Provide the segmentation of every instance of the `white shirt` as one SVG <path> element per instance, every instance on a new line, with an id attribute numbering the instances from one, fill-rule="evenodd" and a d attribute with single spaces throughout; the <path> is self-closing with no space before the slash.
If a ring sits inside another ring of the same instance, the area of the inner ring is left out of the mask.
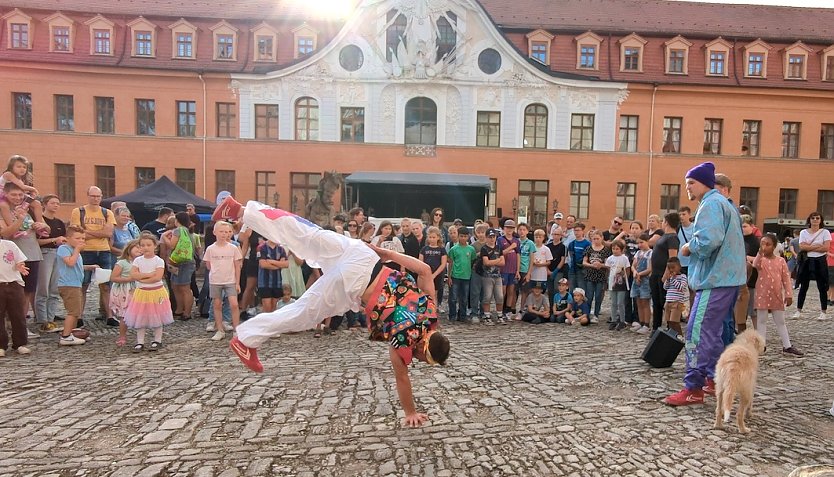
<path id="1" fill-rule="evenodd" d="M 391 250 L 400 253 L 404 253 L 404 249 L 401 242 L 398 238 L 394 236 L 392 240 L 384 241 L 383 236 L 379 235 L 372 238 L 372 244 L 379 247 L 387 250 Z"/>
<path id="2" fill-rule="evenodd" d="M 9 283 L 16 282 L 23 286 L 24 282 L 20 273 L 17 269 L 17 263 L 26 262 L 27 258 L 18 246 L 12 241 L 0 239 L 0 283 Z"/>
<path id="3" fill-rule="evenodd" d="M 532 261 L 530 265 L 532 267 L 531 276 L 531 281 L 547 281 L 548 267 L 533 266 L 537 261 L 542 263 L 553 260 L 552 254 L 550 250 L 547 246 L 541 245 L 532 255 Z"/>
<path id="4" fill-rule="evenodd" d="M 149 259 L 142 256 L 135 258 L 133 264 L 141 274 L 152 273 L 161 268 L 165 269 L 165 263 L 160 257 L 156 256 Z M 145 283 L 137 281 L 138 288 L 151 288 L 163 285 L 161 280 L 153 283 Z"/>
<path id="5" fill-rule="evenodd" d="M 826 229 L 820 229 L 814 234 L 810 233 L 808 229 L 803 229 L 800 234 L 799 240 L 801 244 L 806 244 L 819 246 L 823 244 L 827 241 L 831 241 L 831 233 Z M 808 251 L 807 256 L 812 258 L 826 256 L 828 252 Z"/>
<path id="6" fill-rule="evenodd" d="M 605 265 L 611 270 L 608 277 L 609 289 L 613 289 L 614 287 L 615 276 L 622 273 L 630 267 L 629 259 L 625 254 L 617 256 L 611 254 L 606 260 Z"/>

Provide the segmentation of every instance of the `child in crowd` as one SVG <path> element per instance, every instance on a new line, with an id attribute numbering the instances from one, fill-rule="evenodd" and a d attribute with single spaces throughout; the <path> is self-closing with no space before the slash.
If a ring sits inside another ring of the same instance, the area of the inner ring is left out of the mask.
<path id="1" fill-rule="evenodd" d="M 503 324 L 507 323 L 501 319 L 502 315 L 504 297 L 503 292 L 501 268 L 505 262 L 501 247 L 497 243 L 497 232 L 493 229 L 486 230 L 486 244 L 481 248 L 480 255 L 480 259 L 482 263 L 482 303 L 484 318 L 484 324 L 489 325 L 493 324 L 490 308 L 490 303 L 494 301 L 496 309 L 499 318 L 499 323 Z"/>
<path id="2" fill-rule="evenodd" d="M 33 180 L 32 175 L 29 171 L 29 163 L 28 159 L 20 155 L 12 155 L 8 162 L 6 171 L 0 177 L 0 216 L 6 224 L 10 224 L 14 222 L 10 205 L 5 199 L 4 185 L 10 182 L 15 184 L 26 193 L 26 200 L 30 205 L 29 209 L 33 218 L 35 223 L 43 223 L 43 208 L 41 202 L 36 198 L 39 194 L 37 189 L 33 185 Z M 44 236 L 49 235 L 48 230 L 40 230 L 39 235 Z"/>
<path id="3" fill-rule="evenodd" d="M 0 239 L 0 288 L 0 330 L 0 357 L 5 357 L 9 342 L 9 338 L 6 326 L 6 314 L 8 316 L 12 333 L 12 349 L 16 350 L 18 354 L 28 354 L 32 352 L 26 346 L 28 342 L 28 332 L 26 326 L 26 319 L 23 309 L 26 300 L 24 290 L 24 282 L 22 277 L 28 275 L 29 271 L 25 264 L 27 258 L 16 244 L 12 241 Z"/>
<path id="4" fill-rule="evenodd" d="M 586 293 L 589 304 L 593 301 L 593 311 L 590 317 L 590 323 L 597 323 L 601 310 L 604 292 L 608 282 L 608 269 L 606 265 L 606 260 L 611 254 L 611 250 L 605 245 L 601 232 L 592 230 L 589 234 L 591 239 L 591 245 L 585 249 L 583 256 L 583 269 Z"/>
<path id="5" fill-rule="evenodd" d="M 296 300 L 292 297 L 293 292 L 292 287 L 286 283 L 282 285 L 282 297 L 276 303 L 276 310 L 280 309 L 287 305 L 294 303 Z"/>
<path id="6" fill-rule="evenodd" d="M 155 254 L 158 242 L 155 236 L 149 233 L 143 233 L 138 240 L 142 255 L 133 260 L 131 271 L 131 278 L 138 283 L 132 299 L 125 313 L 124 321 L 129 328 L 136 330 L 137 342 L 132 351 L 138 353 L 145 349 L 145 334 L 147 329 L 152 329 L 154 333 L 153 340 L 148 347 L 149 351 L 158 351 L 162 344 L 163 326 L 173 323 L 173 315 L 168 292 L 162 281 L 165 269 L 165 262 Z M 215 314 L 219 315 L 221 311 L 217 310 Z"/>
<path id="7" fill-rule="evenodd" d="M 565 323 L 567 318 L 567 314 L 572 311 L 573 303 L 573 299 L 571 294 L 568 290 L 569 286 L 567 278 L 562 278 L 558 280 L 558 290 L 553 294 L 552 316 L 553 314 L 552 321 L 558 323 Z"/>
<path id="8" fill-rule="evenodd" d="M 689 290 L 687 276 L 681 272 L 680 260 L 676 257 L 669 257 L 666 270 L 662 278 L 663 286 L 666 291 L 666 298 L 663 317 L 667 324 L 668 328 L 675 331 L 680 335 L 684 335 L 680 323 L 681 317 L 686 311 L 687 305 L 689 301 Z"/>
<path id="9" fill-rule="evenodd" d="M 575 224 L 573 229 L 574 235 L 574 239 L 569 242 L 566 247 L 570 262 L 569 275 L 569 285 L 571 289 L 579 287 L 585 289 L 585 282 L 583 270 L 583 261 L 585 250 L 592 244 L 585 236 L 586 225 L 580 222 Z"/>
<path id="10" fill-rule="evenodd" d="M 519 305 L 522 311 L 525 309 L 526 298 L 530 292 L 530 287 L 528 284 L 531 278 L 529 273 L 532 271 L 531 262 L 531 257 L 536 251 L 537 247 L 533 241 L 528 238 L 529 226 L 525 223 L 520 223 L 517 228 L 519 244 L 519 281 L 516 287 L 516 293 L 519 294 L 521 299 Z M 521 319 L 521 312 L 516 317 L 517 321 Z"/>
<path id="11" fill-rule="evenodd" d="M 448 241 L 444 245 L 446 252 L 448 253 L 452 246 L 456 245 L 458 242 L 458 226 L 453 225 L 448 227 Z"/>
<path id="12" fill-rule="evenodd" d="M 770 311 L 783 345 L 783 354 L 800 357 L 805 354 L 792 346 L 785 322 L 785 307 L 792 305 L 792 291 L 790 275 L 786 261 L 774 254 L 777 239 L 772 235 L 768 234 L 761 238 L 759 251 L 753 261 L 753 266 L 759 271 L 756 285 L 755 306 L 757 317 L 757 330 L 766 343 L 767 319 L 768 310 Z"/>
<path id="13" fill-rule="evenodd" d="M 505 260 L 501 269 L 503 286 L 504 288 L 503 293 L 506 303 L 503 313 L 499 314 L 498 319 L 499 323 L 505 323 L 512 318 L 508 315 L 514 312 L 517 300 L 516 289 L 520 276 L 520 240 L 514 236 L 516 225 L 513 220 L 505 220 L 503 227 L 503 235 L 497 239 L 497 244 L 501 249 Z"/>
<path id="14" fill-rule="evenodd" d="M 550 306 L 547 297 L 543 292 L 543 286 L 541 281 L 532 282 L 532 293 L 528 295 L 525 301 L 525 311 L 522 317 L 523 322 L 538 324 L 550 321 Z"/>
<path id="15" fill-rule="evenodd" d="M 632 265 L 632 272 L 634 280 L 630 296 L 636 300 L 639 321 L 632 325 L 632 330 L 641 334 L 646 334 L 650 331 L 651 319 L 651 311 L 650 307 L 651 293 L 649 278 L 651 274 L 651 257 L 652 251 L 649 244 L 650 236 L 644 232 L 638 238 L 638 251 L 635 253 Z"/>
<path id="16" fill-rule="evenodd" d="M 256 256 L 258 260 L 258 294 L 261 299 L 263 312 L 271 312 L 276 310 L 277 300 L 283 296 L 283 287 L 281 271 L 289 266 L 288 258 L 284 248 L 271 240 L 267 240 L 259 245 L 256 252 Z"/>
<path id="17" fill-rule="evenodd" d="M 116 342 L 117 346 L 124 346 L 127 341 L 127 326 L 124 318 L 127 310 L 133 298 L 133 294 L 136 288 L 136 282 L 131 275 L 134 260 L 143 255 L 143 250 L 140 248 L 138 240 L 132 240 L 123 247 L 122 252 L 111 273 L 110 304 L 113 318 L 119 321 L 119 337 Z"/>
<path id="18" fill-rule="evenodd" d="M 570 310 L 565 315 L 567 324 L 573 325 L 578 324 L 582 326 L 586 326 L 590 324 L 590 303 L 586 300 L 585 291 L 581 288 L 575 288 L 573 291 L 573 303 Z"/>
<path id="19" fill-rule="evenodd" d="M 609 269 L 608 288 L 610 290 L 611 310 L 611 322 L 608 329 L 619 331 L 626 327 L 625 318 L 625 314 L 626 308 L 625 303 L 629 295 L 629 279 L 630 263 L 628 257 L 624 254 L 626 247 L 625 242 L 621 240 L 614 240 L 611 245 L 612 255 L 607 258 L 605 265 Z"/>
<path id="20" fill-rule="evenodd" d="M 477 256 L 475 249 L 469 243 L 469 228 L 461 226 L 457 230 L 458 243 L 451 248 L 448 253 L 449 269 L 451 270 L 450 278 L 449 321 L 466 321 L 468 312 L 470 279 L 472 271 L 472 264 Z"/>
<path id="21" fill-rule="evenodd" d="M 486 245 L 486 232 L 489 227 L 486 223 L 481 222 L 476 225 L 474 229 L 474 238 L 472 245 L 476 252 L 477 257 L 473 264 L 470 282 L 470 309 L 473 315 L 478 314 L 470 319 L 474 323 L 478 323 L 483 316 L 482 306 L 481 297 L 482 299 L 483 264 L 479 257 L 480 252 L 483 246 Z"/>
<path id="22" fill-rule="evenodd" d="M 85 243 L 85 235 L 83 230 L 76 226 L 68 226 L 66 233 L 66 243 L 60 246 L 57 251 L 58 290 L 65 309 L 64 327 L 59 339 L 59 345 L 65 346 L 78 345 L 83 345 L 86 340 L 73 336 L 72 331 L 83 312 L 82 282 L 85 269 L 94 270 L 97 265 L 84 266 L 81 253 Z"/>
<path id="23" fill-rule="evenodd" d="M 215 325 L 216 333 L 210 338 L 214 341 L 219 341 L 225 338 L 224 326 L 222 320 L 222 304 L 224 296 L 228 299 L 231 308 L 233 328 L 236 329 L 240 321 L 239 307 L 237 298 L 240 291 L 240 275 L 243 258 L 240 249 L 229 242 L 234 232 L 232 225 L 227 222 L 219 221 L 214 225 L 214 233 L 218 240 L 206 249 L 204 260 L 209 271 L 210 291 L 210 296 L 214 310 Z"/>
<path id="24" fill-rule="evenodd" d="M 443 298 L 444 288 L 443 284 L 447 266 L 447 252 L 441 243 L 441 232 L 439 228 L 435 226 L 430 226 L 427 231 L 427 239 L 426 244 L 421 250 L 418 256 L 419 260 L 429 265 L 432 271 L 432 277 L 435 287 L 436 299 L 436 303 L 439 308 Z"/>
<path id="25" fill-rule="evenodd" d="M 548 280 L 549 267 L 553 258 L 551 251 L 544 243 L 546 236 L 544 229 L 537 229 L 534 233 L 534 244 L 535 250 L 531 256 L 531 262 L 528 274 L 528 283 L 530 283 L 528 290 L 537 283 L 541 285 L 542 289 L 545 294 L 549 291 L 547 286 Z"/>

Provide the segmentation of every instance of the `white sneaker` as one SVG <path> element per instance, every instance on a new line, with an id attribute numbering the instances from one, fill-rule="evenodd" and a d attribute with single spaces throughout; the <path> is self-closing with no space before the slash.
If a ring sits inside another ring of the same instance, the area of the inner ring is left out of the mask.
<path id="1" fill-rule="evenodd" d="M 81 345 L 85 344 L 85 340 L 80 338 L 75 337 L 74 335 L 70 334 L 69 336 L 65 337 L 59 335 L 59 345 L 64 346 L 68 346 Z"/>
<path id="2" fill-rule="evenodd" d="M 34 333 L 30 330 L 27 329 L 27 333 L 28 339 L 35 339 L 40 338 L 40 335 L 36 333 Z"/>
<path id="3" fill-rule="evenodd" d="M 225 337 L 225 332 L 223 331 L 218 331 L 212 336 L 211 340 L 214 341 L 220 341 L 224 339 Z"/>
<path id="4" fill-rule="evenodd" d="M 650 331 L 650 329 L 646 326 L 641 326 L 636 332 L 636 333 L 644 335 L 649 333 Z"/>
<path id="5" fill-rule="evenodd" d="M 828 317 L 826 313 L 826 312 L 822 311 L 818 317 L 818 320 L 826 320 Z"/>
<path id="6" fill-rule="evenodd" d="M 631 331 L 637 332 L 642 326 L 639 322 L 633 322 L 631 326 Z"/>
<path id="7" fill-rule="evenodd" d="M 223 327 L 224 325 L 224 331 L 232 331 L 234 330 L 233 325 L 227 322 L 224 322 Z"/>
<path id="8" fill-rule="evenodd" d="M 590 323 L 593 324 L 597 324 L 598 322 L 598 318 L 597 316 L 592 314 L 591 316 L 590 314 Z"/>
<path id="9" fill-rule="evenodd" d="M 257 309 L 256 307 L 251 307 L 247 309 L 247 313 L 251 316 L 253 317 L 258 314 Z"/>
<path id="10" fill-rule="evenodd" d="M 801 318 L 801 310 L 797 310 L 792 316 L 792 318 L 797 319 Z"/>
<path id="11" fill-rule="evenodd" d="M 215 323 L 213 322 L 209 322 L 206 326 L 206 332 L 214 332 L 215 330 Z"/>
<path id="12" fill-rule="evenodd" d="M 478 324 L 480 321 L 478 317 L 477 316 L 473 316 L 471 319 L 471 323 L 474 324 Z"/>
<path id="13" fill-rule="evenodd" d="M 31 350 L 28 348 L 24 346 L 20 346 L 16 350 L 18 354 L 25 355 L 31 354 Z"/>
<path id="14" fill-rule="evenodd" d="M 829 412 L 833 417 L 834 415 L 834 404 L 832 404 L 832 408 L 829 411 Z"/>

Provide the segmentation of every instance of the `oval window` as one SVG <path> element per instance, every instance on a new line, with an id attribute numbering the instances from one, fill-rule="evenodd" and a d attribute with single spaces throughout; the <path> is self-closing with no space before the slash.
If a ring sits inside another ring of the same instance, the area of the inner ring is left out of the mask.
<path id="1" fill-rule="evenodd" d="M 484 50 L 479 54 L 478 61 L 478 66 L 483 73 L 490 75 L 495 73 L 500 69 L 502 61 L 500 53 L 494 49 L 489 48 Z"/>
<path id="2" fill-rule="evenodd" d="M 357 45 L 347 45 L 341 49 L 339 56 L 340 65 L 346 70 L 351 72 L 356 71 L 362 66 L 364 58 L 362 51 Z"/>

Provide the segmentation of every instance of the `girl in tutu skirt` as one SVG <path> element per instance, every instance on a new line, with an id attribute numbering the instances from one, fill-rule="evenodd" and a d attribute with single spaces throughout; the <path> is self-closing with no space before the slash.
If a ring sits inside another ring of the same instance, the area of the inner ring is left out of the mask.
<path id="1" fill-rule="evenodd" d="M 111 276 L 110 305 L 113 317 L 119 321 L 119 337 L 116 343 L 119 346 L 124 346 L 126 342 L 127 327 L 124 318 L 129 305 L 132 300 L 134 291 L 136 287 L 136 283 L 131 276 L 132 264 L 133 260 L 143 255 L 138 240 L 132 240 L 125 245 L 118 261 L 113 268 Z"/>
<path id="2" fill-rule="evenodd" d="M 144 342 L 146 329 L 153 329 L 154 337 L 148 349 L 156 352 L 161 346 L 164 325 L 173 323 L 173 316 L 168 292 L 164 285 L 162 280 L 165 268 L 165 262 L 155 254 L 157 243 L 156 237 L 148 233 L 143 233 L 139 239 L 139 247 L 143 254 L 133 260 L 131 271 L 131 278 L 138 283 L 133 295 L 133 299 L 128 306 L 124 320 L 127 326 L 136 330 L 137 338 L 137 343 L 134 347 L 133 352 L 141 352 L 145 347 Z"/>

